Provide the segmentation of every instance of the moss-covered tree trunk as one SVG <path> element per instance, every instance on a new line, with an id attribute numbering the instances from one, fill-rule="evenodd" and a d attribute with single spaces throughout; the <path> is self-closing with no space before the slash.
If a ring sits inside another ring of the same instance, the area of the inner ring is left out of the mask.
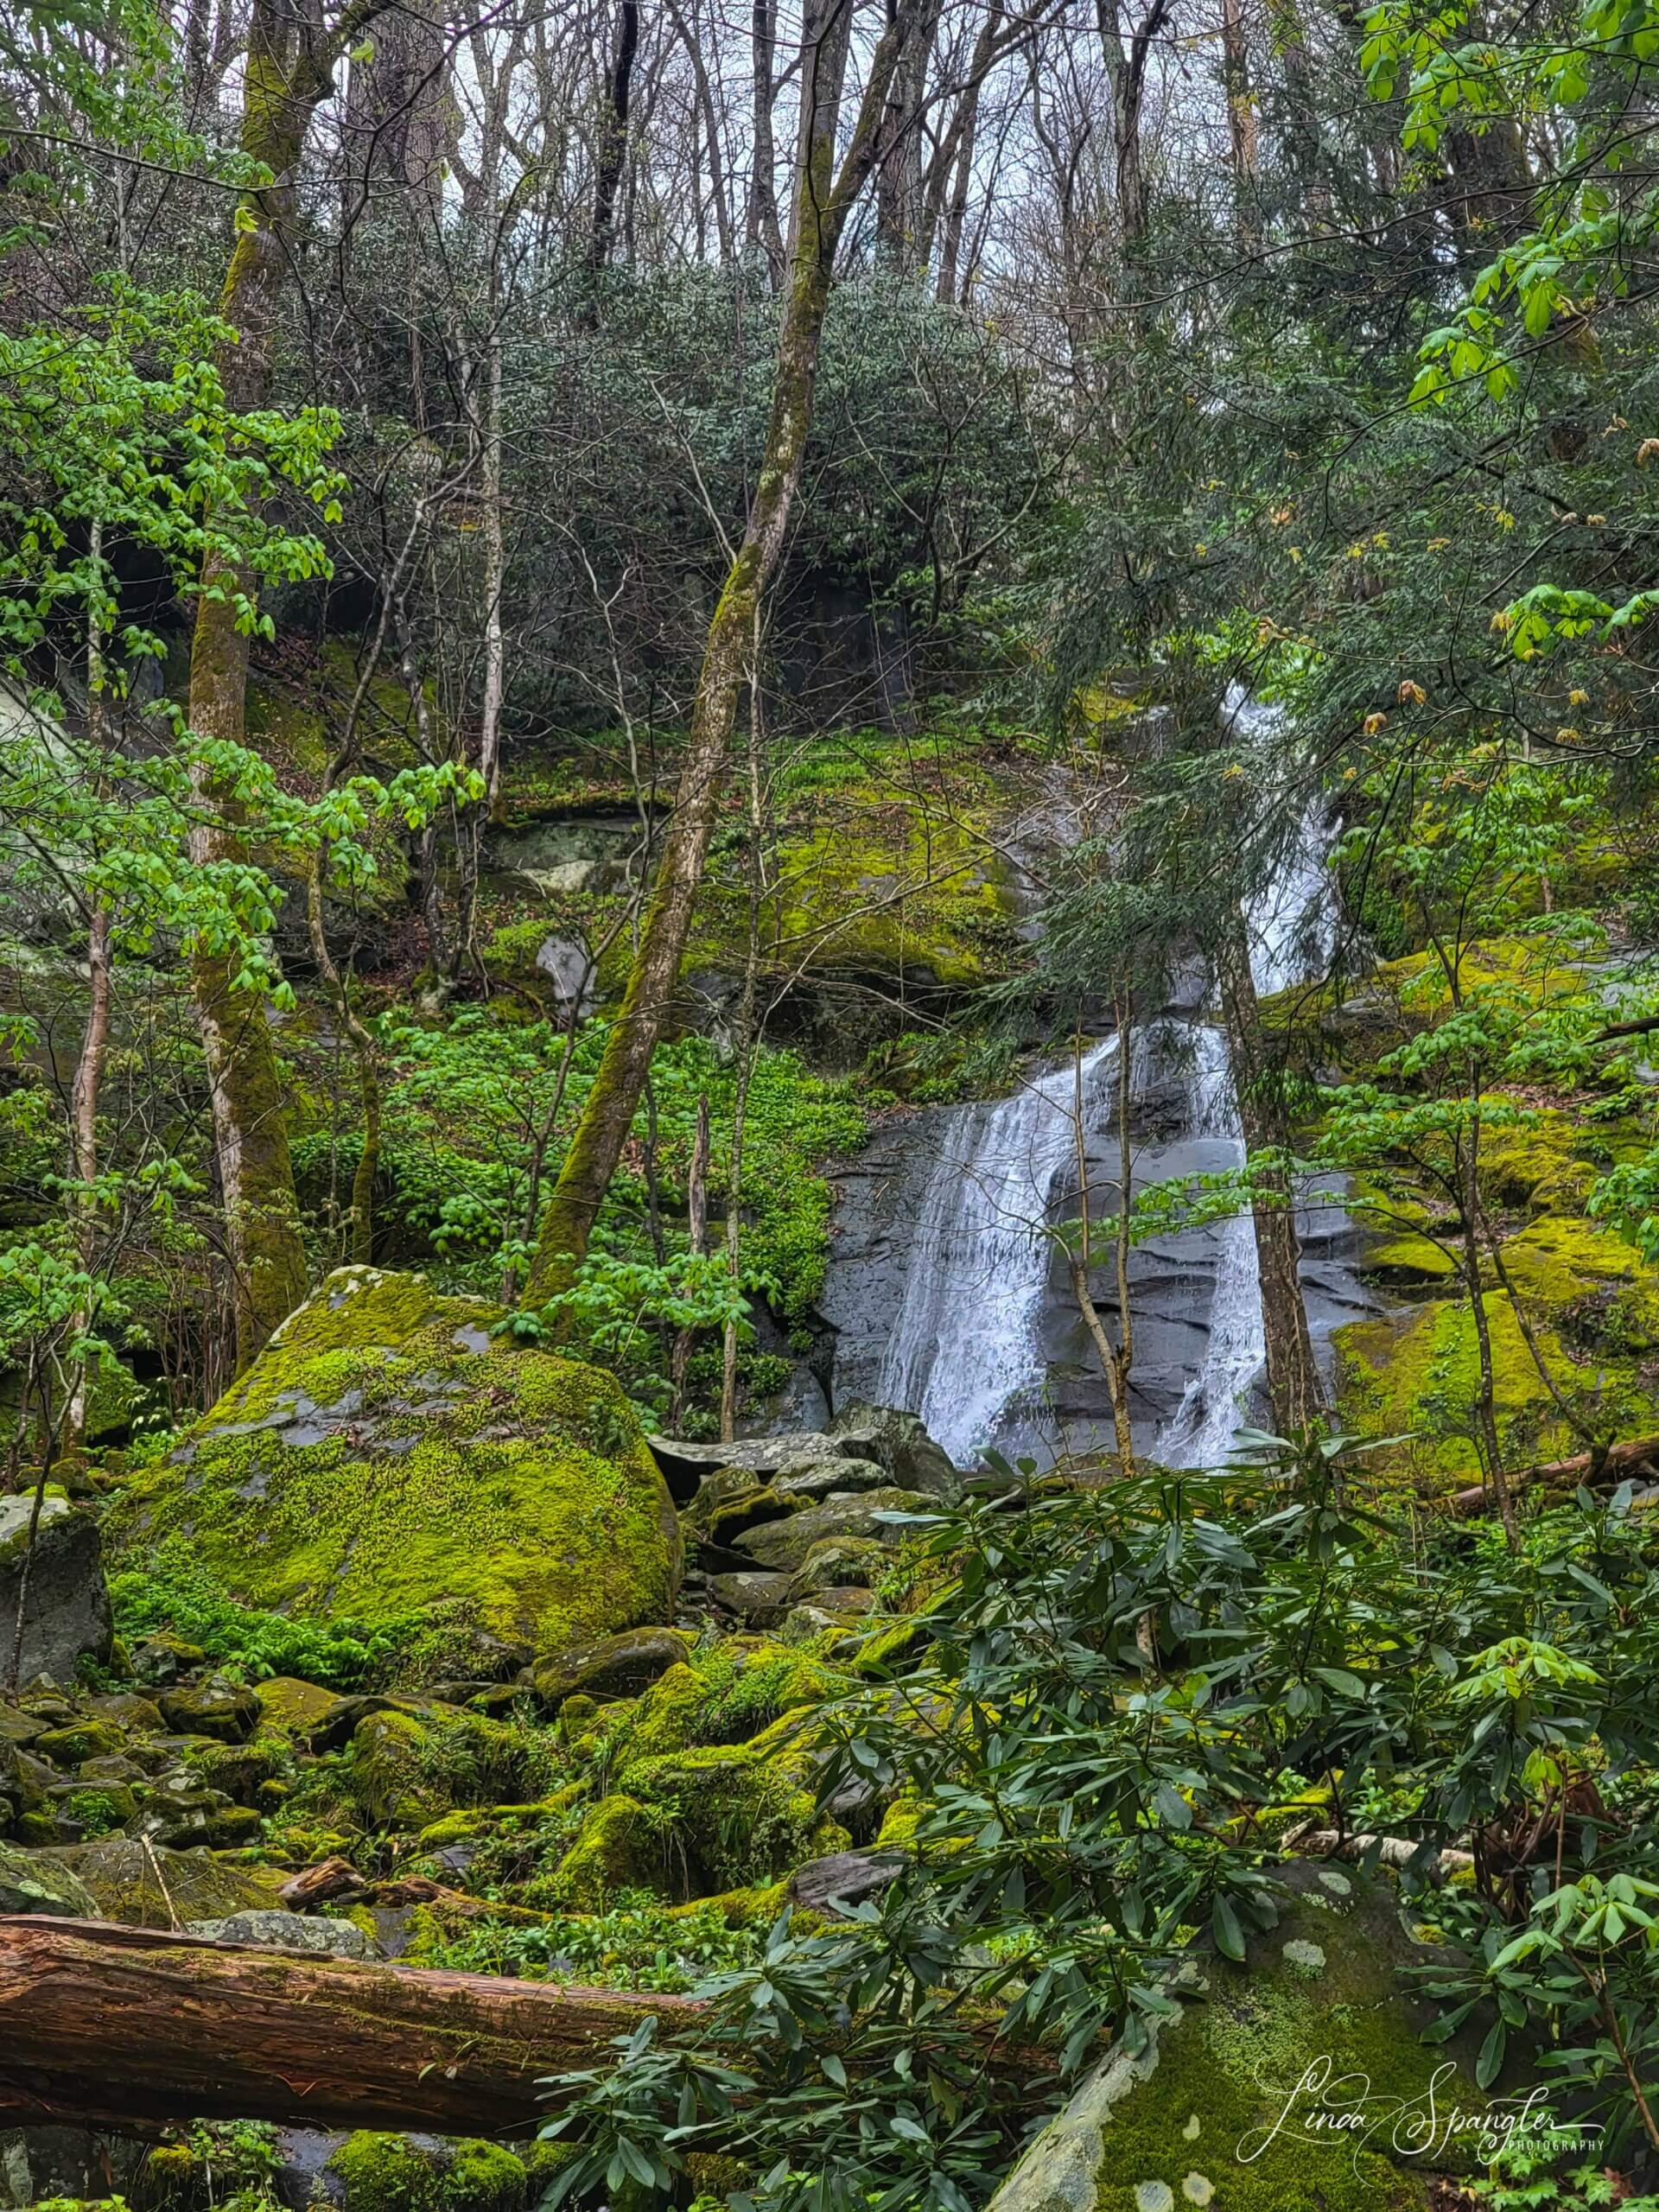
<path id="1" fill-rule="evenodd" d="M 748 522 L 710 624 L 672 817 L 624 999 L 542 1224 L 527 1295 L 535 1303 L 568 1288 L 586 1253 L 592 1228 L 632 1126 L 659 1034 L 668 1020 L 728 767 L 728 752 L 761 601 L 778 563 L 800 475 L 811 417 L 823 326 L 833 286 L 835 256 L 846 219 L 881 149 L 883 118 L 893 72 L 920 11 L 913 0 L 895 8 L 874 54 L 849 145 L 837 167 L 836 148 L 850 10 L 830 7 L 804 53 L 802 131 L 788 289 L 779 340 L 766 441 Z"/>
<path id="2" fill-rule="evenodd" d="M 1250 964 L 1247 929 L 1243 912 L 1233 908 L 1217 953 L 1218 978 L 1245 1149 L 1256 1191 L 1253 1216 L 1269 1391 L 1274 1427 L 1281 1435 L 1292 1435 L 1319 1420 L 1325 1406 L 1302 1294 L 1294 1193 L 1287 1173 L 1273 1161 L 1287 1151 L 1288 1133 L 1279 1073 L 1267 1049 Z"/>
<path id="3" fill-rule="evenodd" d="M 300 1236 L 283 1090 L 264 1001 L 238 983 L 239 961 L 205 950 L 193 962 L 192 982 L 207 1068 L 233 1302 L 238 1366 L 245 1365 L 306 1293 L 306 1263 Z M 238 340 L 221 348 L 218 365 L 231 407 L 246 412 L 270 404 L 276 313 L 287 280 L 300 161 L 309 126 L 343 41 L 377 12 L 373 6 L 359 6 L 330 31 L 307 9 L 284 6 L 282 0 L 254 0 L 249 28 L 239 149 L 270 172 L 270 184 L 242 198 L 219 308 Z M 244 740 L 250 640 L 238 624 L 238 601 L 245 601 L 250 580 L 234 569 L 210 560 L 204 569 L 192 645 L 188 709 L 191 728 L 202 738 L 239 744 Z M 234 802 L 205 772 L 197 779 L 198 820 L 191 839 L 192 856 L 200 864 L 241 857 L 241 825 Z"/>

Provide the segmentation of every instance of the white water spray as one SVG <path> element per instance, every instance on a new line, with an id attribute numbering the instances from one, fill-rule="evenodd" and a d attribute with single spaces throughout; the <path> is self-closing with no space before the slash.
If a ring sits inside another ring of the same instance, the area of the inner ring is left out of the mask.
<path id="1" fill-rule="evenodd" d="M 1245 1424 L 1249 1399 L 1265 1363 L 1266 1348 L 1253 1217 L 1245 1211 L 1220 1224 L 1215 1232 L 1216 1267 L 1205 1356 L 1175 1414 L 1155 1440 L 1152 1456 L 1173 1467 L 1211 1468 L 1224 1464 L 1238 1430 Z M 1267 996 L 1324 973 L 1334 941 L 1334 918 L 1327 868 L 1325 809 L 1317 798 L 1304 811 L 1294 844 L 1268 890 L 1246 908 L 1252 974 L 1258 994 Z M 1193 1138 L 1226 1141 L 1236 1166 L 1245 1162 L 1244 1145 L 1224 1033 L 1207 1023 L 1195 1031 L 1195 1057 L 1188 1087 L 1188 1132 Z M 1279 710 L 1249 702 L 1236 691 L 1229 694 L 1228 712 L 1236 722 L 1271 723 Z"/>
<path id="2" fill-rule="evenodd" d="M 914 1408 L 951 1458 L 965 1465 L 994 1435 L 999 1422 L 1042 1382 L 1044 1363 L 1038 1331 L 1052 1250 L 1047 1210 L 1055 1180 L 1076 1151 L 1077 1068 L 1068 1060 L 1004 1100 L 980 1104 L 948 1125 L 945 1154 L 932 1173 L 918 1223 L 901 1304 L 885 1352 L 874 1394 L 881 1403 Z M 1081 1068 L 1085 1127 L 1101 1070 L 1115 1061 L 1117 1039 L 1112 1037 L 1085 1050 Z"/>

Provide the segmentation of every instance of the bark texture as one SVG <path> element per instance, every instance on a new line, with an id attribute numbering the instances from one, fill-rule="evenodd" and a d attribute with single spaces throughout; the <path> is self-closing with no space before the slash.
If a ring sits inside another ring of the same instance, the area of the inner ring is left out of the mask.
<path id="1" fill-rule="evenodd" d="M 98 2117 L 107 2125 L 237 2117 L 320 2127 L 421 2128 L 467 2135 L 529 2131 L 548 2109 L 537 2083 L 546 2074 L 599 2061 L 611 2040 L 653 2012 L 667 2030 L 696 2018 L 701 2007 L 683 1997 L 649 1997 L 272 1952 L 124 1926 L 34 1916 L 0 1920 L 0 2120 L 41 2123 Z"/>
<path id="2" fill-rule="evenodd" d="M 207 1068 L 232 1292 L 238 1365 L 245 1365 L 306 1293 L 306 1279 L 280 1079 L 263 999 L 238 983 L 238 962 L 205 950 L 193 960 L 192 982 Z M 327 32 L 318 18 L 284 8 L 279 0 L 255 0 L 249 27 L 240 149 L 270 172 L 272 184 L 243 197 L 219 308 L 240 342 L 223 347 L 217 365 L 232 408 L 245 412 L 269 404 L 277 305 L 286 282 L 301 154 L 342 42 L 373 16 L 373 7 L 357 9 Z M 191 647 L 189 724 L 203 738 L 240 744 L 244 739 L 250 639 L 238 626 L 237 601 L 248 594 L 249 578 L 211 559 L 204 567 Z M 190 840 L 198 865 L 241 858 L 240 824 L 233 800 L 205 775 L 197 780 L 198 822 Z"/>

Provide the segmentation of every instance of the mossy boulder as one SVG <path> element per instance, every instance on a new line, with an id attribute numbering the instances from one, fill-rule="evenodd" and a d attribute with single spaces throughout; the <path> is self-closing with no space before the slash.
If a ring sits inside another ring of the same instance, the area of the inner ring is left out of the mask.
<path id="1" fill-rule="evenodd" d="M 160 1709 L 168 1727 L 176 1734 L 207 1738 L 226 1744 L 243 1744 L 251 1736 L 260 1721 L 260 1702 L 253 1691 L 216 1673 L 200 1682 L 168 1691 L 160 1700 Z"/>
<path id="2" fill-rule="evenodd" d="M 695 1640 L 688 1632 L 666 1628 L 642 1627 L 580 1645 L 556 1655 L 535 1669 L 533 1693 L 548 1712 L 557 1712 L 573 1694 L 601 1698 L 631 1695 L 645 1689 L 671 1669 L 683 1662 Z"/>
<path id="3" fill-rule="evenodd" d="M 1484 2131 L 1503 2118 L 1507 2084 L 1489 2094 L 1474 2086 L 1473 2061 L 1485 2023 L 1473 2024 L 1449 2043 L 1423 2044 L 1435 2009 L 1412 1996 L 1409 1969 L 1438 1955 L 1418 1939 L 1389 1887 L 1310 1862 L 1280 1870 L 1285 1896 L 1277 1927 L 1251 1940 L 1243 1965 L 1205 1955 L 1182 1982 L 1179 2016 L 1160 2024 L 1147 2053 L 1113 2052 L 1033 2145 L 992 2200 L 990 2212 L 1174 2212 L 1213 2204 L 1217 2212 L 1430 2212 L 1439 2178 L 1477 2170 L 1501 2139 Z"/>
<path id="4" fill-rule="evenodd" d="M 747 1744 L 694 1747 L 677 1753 L 631 1760 L 620 1770 L 619 1787 L 672 1829 L 678 1877 L 696 1893 L 715 1892 L 772 1882 L 807 1860 L 846 1850 L 850 1840 L 847 1832 L 821 1813 L 810 1782 L 810 1755 L 798 1741 L 798 1723 L 787 1716 Z"/>
<path id="5" fill-rule="evenodd" d="M 590 1809 L 575 1840 L 560 1863 L 556 1885 L 563 1898 L 577 1911 L 603 1912 L 622 1890 L 664 1888 L 668 1862 L 663 1819 L 632 1796 L 619 1792 L 607 1796 Z"/>
<path id="6" fill-rule="evenodd" d="M 94 1918 L 99 1914 L 97 1901 L 73 1870 L 57 1860 L 0 1841 L 0 1915 L 41 1914 Z"/>
<path id="7" fill-rule="evenodd" d="M 454 2140 L 361 2130 L 351 2135 L 331 2153 L 322 2171 L 318 2195 L 346 2212 L 518 2212 L 526 2200 L 528 2180 L 525 2163 L 506 2148 L 480 2139 Z"/>
<path id="8" fill-rule="evenodd" d="M 50 1853 L 50 1863 L 67 1869 L 92 1897 L 96 1916 L 130 1925 L 167 1928 L 177 1921 L 226 1917 L 245 1910 L 276 1908 L 285 1876 L 281 1870 L 217 1858 L 206 1849 L 176 1850 L 125 1836 L 112 1836 Z"/>
<path id="9" fill-rule="evenodd" d="M 474 1641 L 499 1660 L 524 1647 L 550 1651 L 671 1615 L 680 1563 L 677 1525 L 667 1490 L 618 1383 L 599 1370 L 497 1338 L 499 1308 L 434 1293 L 423 1277 L 358 1268 L 338 1269 L 277 1332 L 261 1356 L 162 1466 L 136 1477 L 111 1510 L 110 1536 L 129 1559 L 180 1550 L 238 1600 L 309 1618 L 340 1617 L 404 1628 L 410 1676 L 454 1660 L 418 1624 L 466 1621 Z"/>

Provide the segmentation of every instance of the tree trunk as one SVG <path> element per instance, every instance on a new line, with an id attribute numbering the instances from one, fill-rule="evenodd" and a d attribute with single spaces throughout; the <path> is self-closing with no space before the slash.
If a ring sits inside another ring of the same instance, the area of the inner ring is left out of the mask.
<path id="1" fill-rule="evenodd" d="M 1222 0 L 1223 70 L 1234 177 L 1237 229 L 1242 241 L 1252 244 L 1259 235 L 1255 200 L 1258 171 L 1257 123 L 1254 94 L 1249 80 L 1249 54 L 1242 0 Z"/>
<path id="2" fill-rule="evenodd" d="M 615 55 L 606 81 L 596 153 L 594 208 L 588 257 L 589 273 L 596 273 L 607 265 L 612 251 L 617 196 L 626 157 L 632 77 L 639 44 L 639 13 L 637 0 L 619 0 Z"/>
<path id="3" fill-rule="evenodd" d="M 877 246 L 893 269 L 907 276 L 920 268 L 924 222 L 921 149 L 921 116 L 939 20 L 939 0 L 926 0 L 916 32 L 893 74 L 884 131 L 885 150 L 876 185 Z"/>
<path id="4" fill-rule="evenodd" d="M 801 472 L 812 410 L 823 321 L 833 286 L 835 254 L 849 213 L 878 155 L 888 87 L 915 17 L 906 7 L 896 10 L 874 53 L 850 145 L 837 172 L 835 154 L 850 10 L 838 3 L 804 56 L 803 153 L 798 171 L 790 284 L 780 333 L 767 435 L 748 523 L 709 627 L 671 823 L 624 999 L 543 1224 L 527 1295 L 536 1303 L 569 1287 L 587 1251 L 591 1230 L 627 1138 L 658 1038 L 669 1014 L 727 771 L 728 749 L 761 601 L 779 557 Z M 821 72 L 833 81 L 835 99 L 824 95 Z"/>
<path id="5" fill-rule="evenodd" d="M 1262 1165 L 1261 1155 L 1287 1152 L 1288 1134 L 1276 1070 L 1270 1065 L 1250 965 L 1247 926 L 1242 911 L 1235 906 L 1216 958 L 1247 1162 L 1259 1188 L 1253 1211 L 1269 1393 L 1275 1431 L 1291 1436 L 1318 1421 L 1323 1413 L 1323 1396 L 1311 1343 L 1300 1271 L 1300 1256 L 1293 1192 L 1283 1168 Z"/>
<path id="6" fill-rule="evenodd" d="M 709 1102 L 705 1090 L 699 1096 L 693 1148 L 688 1172 L 688 1246 L 690 1253 L 700 1256 L 707 1251 L 707 1187 L 710 1145 Z M 670 1372 L 671 1389 L 671 1417 L 677 1427 L 684 1414 L 686 1374 L 696 1333 L 696 1326 L 687 1325 L 677 1332 L 671 1349 Z"/>
<path id="7" fill-rule="evenodd" d="M 1480 1264 L 1478 1178 L 1478 1082 L 1476 1077 L 1471 1085 L 1473 1110 L 1463 1153 L 1464 1271 L 1477 1339 L 1480 1381 L 1476 1408 L 1491 1482 L 1510 1549 L 1519 1551 L 1521 1535 L 1503 1463 L 1495 1413 L 1496 1388 L 1494 1359 Z"/>
<path id="8" fill-rule="evenodd" d="M 257 1950 L 155 1930 L 41 1916 L 0 1919 L 0 2118 L 39 2123 L 92 2119 L 110 2126 L 204 2118 L 251 2119 L 316 2127 L 416 2128 L 456 2133 L 531 2132 L 547 2111 L 540 2078 L 558 2070 L 602 2063 L 611 2039 L 655 2013 L 667 2028 L 696 2019 L 702 2007 L 684 1997 L 650 1997 Z"/>
<path id="9" fill-rule="evenodd" d="M 941 189 L 949 182 L 950 197 L 942 216 L 937 297 L 944 305 L 957 304 L 963 238 L 974 174 L 981 94 L 1004 13 L 999 0 L 993 1 L 978 35 L 966 83 L 959 94 L 955 116 L 938 156 Z"/>
<path id="10" fill-rule="evenodd" d="M 773 291 L 781 285 L 785 271 L 785 259 L 778 211 L 775 184 L 775 154 L 772 112 L 775 96 L 773 62 L 776 32 L 771 0 L 753 0 L 751 35 L 753 83 L 752 173 L 746 217 L 746 243 L 764 251 Z"/>
<path id="11" fill-rule="evenodd" d="M 238 1366 L 245 1366 L 306 1294 L 306 1260 L 300 1236 L 282 1089 L 263 999 L 237 982 L 238 962 L 204 950 L 192 962 L 192 981 L 207 1070 L 233 1297 Z M 272 346 L 279 298 L 286 283 L 301 156 L 315 110 L 327 90 L 339 46 L 378 12 L 371 4 L 350 10 L 328 36 L 276 0 L 255 0 L 248 35 L 240 150 L 270 171 L 272 185 L 243 195 L 219 305 L 239 342 L 221 347 L 217 364 L 231 407 L 250 412 L 270 402 Z M 200 737 L 238 745 L 244 740 L 250 641 L 238 626 L 236 601 L 248 591 L 248 578 L 212 560 L 204 565 L 192 644 L 188 722 Z M 191 856 L 200 865 L 241 859 L 240 823 L 233 801 L 203 772 L 195 779 L 200 821 L 191 835 Z"/>
<path id="12" fill-rule="evenodd" d="M 1148 0 L 1145 12 L 1126 41 L 1116 0 L 1096 0 L 1097 29 L 1110 80 L 1117 207 L 1122 241 L 1126 252 L 1134 253 L 1145 240 L 1149 218 L 1149 195 L 1143 160 L 1141 123 L 1147 67 L 1152 45 L 1168 19 L 1172 0 Z"/>
<path id="13" fill-rule="evenodd" d="M 1517 1491 L 1536 1483 L 1556 1493 L 1580 1484 L 1607 1484 L 1624 1475 L 1643 1474 L 1659 1462 L 1659 1434 L 1649 1434 L 1606 1447 L 1521 1469 L 1504 1471 L 1503 1487 L 1511 1500 Z M 1463 1518 L 1483 1511 L 1491 1503 L 1492 1489 L 1484 1482 L 1461 1488 L 1438 1501 L 1440 1510 Z"/>

